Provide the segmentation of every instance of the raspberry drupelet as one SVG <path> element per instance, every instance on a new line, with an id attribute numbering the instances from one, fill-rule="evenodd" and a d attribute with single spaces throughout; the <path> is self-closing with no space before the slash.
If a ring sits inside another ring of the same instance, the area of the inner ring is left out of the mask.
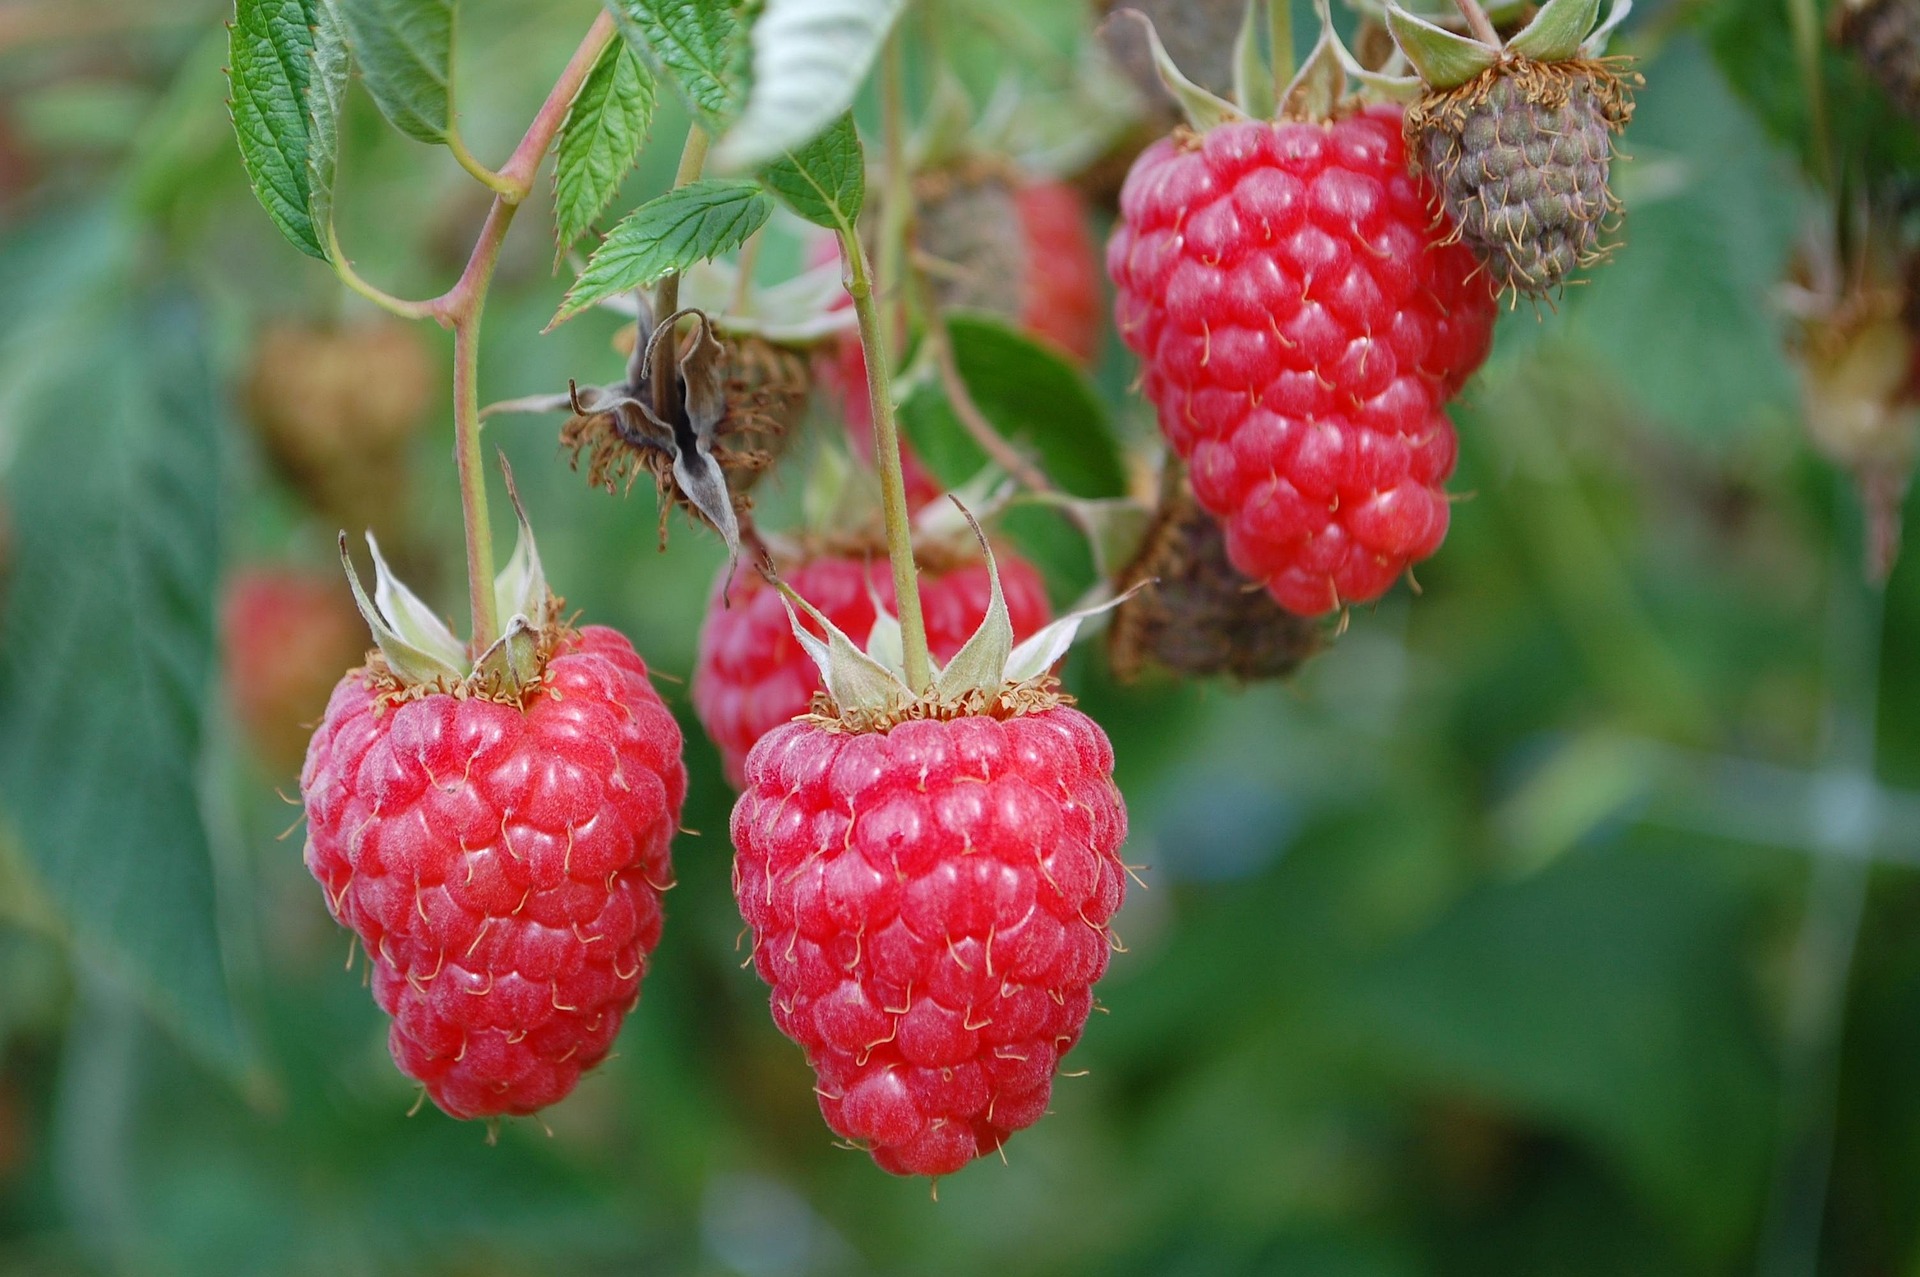
<path id="1" fill-rule="evenodd" d="M 1399 108 L 1375 105 L 1325 121 L 1234 121 L 1198 134 L 1182 131 L 1146 149 L 1121 192 L 1121 218 L 1107 249 L 1121 336 L 1144 362 L 1143 386 L 1171 446 L 1188 462 L 1195 496 L 1225 527 L 1233 567 L 1266 587 L 1283 607 L 1307 617 L 1377 598 L 1409 567 L 1438 549 L 1449 523 L 1445 481 L 1457 455 L 1454 432 L 1442 409 L 1487 355 L 1496 311 L 1494 290 L 1470 251 L 1433 220 L 1431 189 L 1408 171 Z"/>

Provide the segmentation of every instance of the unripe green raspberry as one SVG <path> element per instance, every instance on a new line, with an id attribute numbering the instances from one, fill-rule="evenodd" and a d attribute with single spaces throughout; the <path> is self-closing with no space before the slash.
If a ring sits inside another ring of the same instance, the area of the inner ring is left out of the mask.
<path id="1" fill-rule="evenodd" d="M 1574 270 L 1601 260 L 1608 251 L 1602 239 L 1619 205 L 1608 186 L 1614 136 L 1631 117 L 1632 105 L 1625 81 L 1604 62 L 1587 58 L 1545 63 L 1523 58 L 1503 60 L 1460 86 L 1430 92 L 1407 111 L 1405 119 L 1410 153 L 1436 187 L 1445 210 L 1501 290 L 1537 298 L 1557 292 Z"/>

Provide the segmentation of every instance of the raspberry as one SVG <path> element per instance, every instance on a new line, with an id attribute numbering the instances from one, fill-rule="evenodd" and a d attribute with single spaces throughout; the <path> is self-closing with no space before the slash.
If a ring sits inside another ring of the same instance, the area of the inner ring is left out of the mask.
<path id="1" fill-rule="evenodd" d="M 1102 299 L 1099 255 L 1088 228 L 1086 202 L 1074 188 L 1060 181 L 1032 181 L 1016 188 L 1015 201 L 1030 267 L 1025 278 L 1026 296 L 1019 318 L 1023 329 L 1058 346 L 1083 365 L 1092 365 L 1098 353 Z"/>
<path id="2" fill-rule="evenodd" d="M 225 682 L 235 715 L 256 753 L 277 773 L 292 774 L 300 768 L 311 726 L 324 712 L 339 669 L 366 651 L 366 629 L 336 582 L 284 567 L 258 566 L 237 571 L 226 583 L 220 612 Z"/>
<path id="3" fill-rule="evenodd" d="M 328 524 L 353 528 L 373 527 L 391 547 L 404 543 L 410 490 L 407 452 L 427 417 L 435 391 L 433 360 L 413 326 L 384 318 L 333 330 L 283 323 L 265 329 L 254 352 L 244 392 L 248 417 L 279 468 Z"/>
<path id="4" fill-rule="evenodd" d="M 769 985 L 775 1025 L 806 1051 L 827 1125 L 845 1138 L 863 1142 L 881 1168 L 901 1176 L 950 1174 L 1036 1121 L 1046 1110 L 1058 1061 L 1078 1042 L 1109 955 L 1109 920 L 1124 900 L 1126 818 L 1107 737 L 1090 718 L 1058 703 L 1037 713 L 909 720 L 882 731 L 848 733 L 802 719 L 773 730 L 752 750 L 732 823 L 735 893 L 753 933 L 753 962 Z"/>
<path id="5" fill-rule="evenodd" d="M 1406 112 L 1406 134 L 1417 162 L 1436 185 L 1443 209 L 1501 289 L 1536 298 L 1557 292 L 1574 270 L 1604 258 L 1601 240 L 1607 222 L 1620 206 L 1608 186 L 1614 134 L 1625 126 L 1633 108 L 1621 78 L 1603 62 L 1580 59 L 1547 63 L 1521 58 L 1501 62 L 1463 85 L 1430 92 Z"/>
<path id="6" fill-rule="evenodd" d="M 1467 248 L 1436 242 L 1427 184 L 1407 171 L 1399 108 L 1375 106 L 1330 122 L 1237 122 L 1157 141 L 1136 162 L 1121 196 L 1121 220 L 1107 248 L 1120 332 L 1144 363 L 1144 388 L 1174 449 L 1189 462 L 1195 496 L 1226 525 L 1228 554 L 1236 570 L 1266 586 L 1281 606 L 1308 617 L 1376 598 L 1409 566 L 1437 550 L 1449 522 L 1443 484 L 1453 468 L 1457 443 L 1442 407 L 1486 357 L 1496 310 L 1494 293 Z"/>
<path id="7" fill-rule="evenodd" d="M 1188 486 L 1181 481 L 1164 502 L 1134 562 L 1121 574 L 1119 585 L 1147 584 L 1117 607 L 1108 635 L 1109 662 L 1121 681 L 1133 681 L 1149 661 L 1181 676 L 1204 677 L 1223 674 L 1245 681 L 1279 678 L 1293 672 L 1321 647 L 1320 623 L 1287 612 L 1265 591 L 1232 569 L 1219 523 L 1195 504 Z"/>
<path id="8" fill-rule="evenodd" d="M 805 712 L 821 686 L 819 673 L 794 636 L 778 593 L 758 578 L 736 577 L 730 608 L 716 587 L 702 631 L 691 693 L 696 712 L 720 752 L 729 781 L 738 789 L 745 786 L 745 760 L 754 743 L 775 727 Z M 820 609 L 838 628 L 864 641 L 874 623 L 872 592 L 890 609 L 895 601 L 893 579 L 882 547 L 865 556 L 843 553 L 813 558 L 785 574 L 790 586 Z M 975 559 L 956 563 L 925 562 L 920 577 L 920 592 L 930 647 L 936 659 L 949 660 L 979 624 L 987 608 L 990 587 L 985 562 Z M 1016 636 L 1023 639 L 1047 624 L 1051 614 L 1043 582 L 1033 566 L 1008 551 L 997 553 L 1002 584 Z"/>
<path id="9" fill-rule="evenodd" d="M 524 706 L 433 691 L 389 705 L 365 669 L 341 680 L 311 745 L 301 783 L 309 821 L 306 863 L 325 889 L 332 915 L 357 933 L 369 956 L 375 1000 L 393 1018 L 388 1042 L 395 1062 L 451 1116 L 466 1118 L 531 1113 L 564 1097 L 606 1053 L 637 992 L 662 924 L 660 893 L 670 880 L 669 848 L 686 788 L 680 731 L 648 681 L 646 666 L 624 638 L 609 629 L 588 626 L 561 641 Z"/>

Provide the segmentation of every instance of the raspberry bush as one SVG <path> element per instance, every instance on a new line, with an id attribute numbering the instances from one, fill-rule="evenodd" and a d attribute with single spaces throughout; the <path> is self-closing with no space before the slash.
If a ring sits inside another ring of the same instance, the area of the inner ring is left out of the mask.
<path id="1" fill-rule="evenodd" d="M 0 1270 L 42 1273 L 1067 1273 L 1912 1273 L 1913 840 L 1920 607 L 1902 513 L 1920 443 L 1909 5 L 1842 0 L 1311 3 L 877 0 L 496 5 L 445 0 L 236 0 L 81 6 L 25 2 L 0 26 L 0 671 Z"/>

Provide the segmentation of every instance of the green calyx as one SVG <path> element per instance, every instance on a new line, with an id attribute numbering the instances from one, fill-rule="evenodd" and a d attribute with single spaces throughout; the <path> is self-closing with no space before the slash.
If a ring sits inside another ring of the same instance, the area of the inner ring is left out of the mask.
<path id="1" fill-rule="evenodd" d="M 1419 82 L 1411 77 L 1367 70 L 1348 50 L 1333 26 L 1329 0 L 1313 0 L 1320 29 L 1317 41 L 1298 66 L 1271 67 L 1261 54 L 1260 30 L 1274 31 L 1274 42 L 1285 46 L 1291 43 L 1282 36 L 1288 0 L 1247 0 L 1246 11 L 1233 49 L 1234 87 L 1232 100 L 1220 97 L 1190 80 L 1171 59 L 1146 15 L 1134 10 L 1119 10 L 1112 20 L 1136 22 L 1144 34 L 1159 78 L 1193 129 L 1203 133 L 1222 124 L 1260 119 L 1324 120 L 1330 118 L 1356 88 L 1363 94 L 1391 100 L 1408 100 L 1417 93 Z M 1279 49 L 1281 62 L 1290 64 L 1290 49 Z"/>
<path id="2" fill-rule="evenodd" d="M 900 722 L 921 718 L 947 718 L 981 714 L 1005 716 L 1047 708 L 1061 701 L 1052 689 L 1049 671 L 1071 646 L 1083 622 L 1120 604 L 1130 593 L 1075 610 L 1017 645 L 992 551 L 976 520 L 961 506 L 984 555 L 990 578 L 990 601 L 982 623 L 948 663 L 934 668 L 932 684 L 924 694 L 915 694 L 905 677 L 900 623 L 876 596 L 873 600 L 876 619 L 863 647 L 767 569 L 785 604 L 795 636 L 819 670 L 834 712 L 823 723 L 847 731 L 883 731 Z M 801 620 L 804 613 L 818 633 Z"/>
<path id="3" fill-rule="evenodd" d="M 1525 59 L 1537 62 L 1557 62 L 1601 56 L 1612 32 L 1631 11 L 1631 0 L 1613 0 L 1604 22 L 1599 21 L 1603 0 L 1549 0 L 1523 29 L 1502 44 L 1458 33 L 1408 11 L 1394 0 L 1388 0 L 1386 24 L 1400 50 L 1428 89 L 1443 90 L 1461 86 L 1506 60 Z"/>
<path id="4" fill-rule="evenodd" d="M 378 649 L 388 693 L 398 699 L 435 692 L 517 703 L 538 686 L 560 625 L 557 601 L 548 586 L 528 520 L 503 457 L 501 463 L 519 525 L 514 553 L 493 581 L 496 605 L 505 622 L 502 636 L 475 657 L 441 618 L 391 570 L 371 532 L 366 536 L 375 567 L 375 588 L 370 598 L 348 554 L 346 532 L 338 536 L 341 558 L 354 598 Z"/>

